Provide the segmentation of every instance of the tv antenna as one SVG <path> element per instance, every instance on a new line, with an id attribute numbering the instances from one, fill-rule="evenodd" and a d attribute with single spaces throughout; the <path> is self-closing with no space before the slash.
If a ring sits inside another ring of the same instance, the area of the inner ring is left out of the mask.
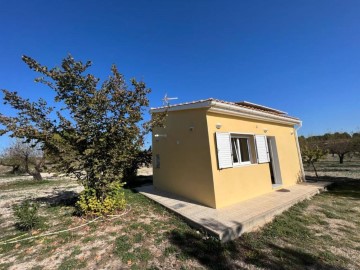
<path id="1" fill-rule="evenodd" d="M 177 97 L 172 97 L 172 98 L 167 96 L 167 92 L 162 100 L 163 101 L 163 105 L 169 106 L 170 104 L 170 102 L 168 101 L 172 100 L 176 100 L 179 98 Z"/>

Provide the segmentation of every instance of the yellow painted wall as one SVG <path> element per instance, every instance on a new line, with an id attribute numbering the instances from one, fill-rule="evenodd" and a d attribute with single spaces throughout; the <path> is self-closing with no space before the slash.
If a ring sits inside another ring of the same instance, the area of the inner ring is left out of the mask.
<path id="1" fill-rule="evenodd" d="M 215 132 L 225 132 L 250 133 L 260 135 L 275 136 L 282 178 L 283 188 L 297 183 L 301 173 L 301 169 L 297 150 L 296 139 L 293 126 L 248 119 L 232 116 L 221 115 L 216 113 L 207 112 L 207 123 L 209 135 L 209 143 L 216 202 L 216 208 L 220 208 L 273 191 L 271 180 L 269 165 L 268 163 L 258 164 L 254 164 L 218 170 L 216 146 Z M 216 123 L 221 123 L 222 127 L 216 130 Z M 266 134 L 263 129 L 267 129 Z"/>
<path id="2" fill-rule="evenodd" d="M 215 208 L 215 198 L 212 174 L 208 135 L 207 130 L 206 109 L 194 109 L 192 110 L 178 111 L 168 112 L 165 128 L 155 128 L 152 135 L 153 155 L 153 172 L 154 186 L 159 189 L 174 193 L 200 203 Z M 160 168 L 156 168 L 156 155 L 160 154 Z M 162 137 L 156 138 L 154 134 L 167 135 L 167 138 Z M 192 132 L 189 127 L 193 127 Z"/>

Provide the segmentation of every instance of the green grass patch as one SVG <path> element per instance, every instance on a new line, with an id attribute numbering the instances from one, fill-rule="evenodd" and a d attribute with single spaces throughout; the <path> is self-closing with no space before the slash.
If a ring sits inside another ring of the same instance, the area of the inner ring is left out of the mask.
<path id="1" fill-rule="evenodd" d="M 332 242 L 333 240 L 333 239 L 330 235 L 326 234 L 323 234 L 323 235 L 316 237 L 319 238 L 325 242 L 325 243 Z"/>
<path id="2" fill-rule="evenodd" d="M 309 202 L 303 202 L 294 206 L 287 211 L 283 215 L 276 217 L 272 223 L 265 227 L 263 234 L 266 237 L 274 237 L 272 238 L 280 237 L 284 237 L 298 240 L 305 239 L 313 237 L 313 231 L 306 226 L 312 223 L 307 219 L 302 217 L 302 212 L 307 206 Z"/>
<path id="3" fill-rule="evenodd" d="M 136 254 L 132 252 L 124 252 L 121 256 L 122 261 L 125 263 L 129 262 L 127 261 L 135 262 L 137 259 Z"/>
<path id="4" fill-rule="evenodd" d="M 135 243 L 139 243 L 143 241 L 144 239 L 144 237 L 142 233 L 140 232 L 141 233 L 136 233 L 134 236 L 134 241 Z"/>
<path id="5" fill-rule="evenodd" d="M 166 257 L 171 256 L 169 255 L 174 254 L 178 252 L 178 249 L 177 248 L 173 246 L 168 246 L 170 247 L 166 247 L 164 250 L 163 255 Z"/>
<path id="6" fill-rule="evenodd" d="M 26 176 L 28 175 L 23 175 L 19 174 L 21 175 L 11 173 L 11 171 L 8 171 L 10 172 L 0 174 L 0 182 L 1 184 L 1 179 L 12 178 Z"/>
<path id="7" fill-rule="evenodd" d="M 34 180 L 19 180 L 21 181 L 17 181 L 6 183 L 1 185 L 1 190 L 20 189 L 33 188 L 45 186 L 54 185 L 58 185 L 60 181 L 56 180 L 44 180 L 40 181 Z"/>
<path id="8" fill-rule="evenodd" d="M 333 219 L 341 219 L 341 216 L 336 213 L 337 212 L 326 210 L 327 209 L 324 209 L 320 211 L 328 218 Z"/>
<path id="9" fill-rule="evenodd" d="M 119 256 L 120 257 L 122 257 L 124 253 L 128 251 L 132 246 L 132 244 L 130 241 L 128 236 L 124 235 L 123 236 L 119 236 L 115 241 L 115 254 Z"/>
<path id="10" fill-rule="evenodd" d="M 136 257 L 140 262 L 144 263 L 148 262 L 151 258 L 152 256 L 150 250 L 146 248 L 136 248 L 134 251 L 135 255 L 136 253 Z"/>
<path id="11" fill-rule="evenodd" d="M 43 267 L 39 265 L 32 267 L 31 270 L 39 270 L 43 269 Z"/>
<path id="12" fill-rule="evenodd" d="M 75 256 L 81 254 L 81 250 L 80 246 L 75 246 L 70 256 Z"/>
<path id="13" fill-rule="evenodd" d="M 86 236 L 86 237 L 82 239 L 82 243 L 86 243 L 93 242 L 97 240 L 97 237 L 93 236 Z"/>
<path id="14" fill-rule="evenodd" d="M 57 238 L 60 242 L 64 244 L 64 243 L 68 243 L 76 239 L 77 237 L 76 233 L 69 231 L 65 231 L 67 232 L 62 232 L 58 234 L 57 233 Z"/>
<path id="15" fill-rule="evenodd" d="M 15 247 L 15 243 L 8 243 L 0 245 L 0 254 L 8 253 L 8 252 L 12 251 Z"/>
<path id="16" fill-rule="evenodd" d="M 8 269 L 14 264 L 14 263 L 0 263 L 0 269 L 5 269 L 3 270 Z"/>
<path id="17" fill-rule="evenodd" d="M 39 254 L 44 257 L 45 256 L 47 256 L 54 248 L 54 247 L 50 245 L 46 245 L 40 248 L 42 249 L 39 250 Z"/>
<path id="18" fill-rule="evenodd" d="M 142 222 L 141 227 L 144 231 L 146 234 L 151 234 L 155 228 L 152 226 L 152 225 L 143 223 Z"/>
<path id="19" fill-rule="evenodd" d="M 63 260 L 58 269 L 59 270 L 67 270 L 80 269 L 85 267 L 86 265 L 86 263 L 77 259 L 70 257 L 68 257 Z"/>

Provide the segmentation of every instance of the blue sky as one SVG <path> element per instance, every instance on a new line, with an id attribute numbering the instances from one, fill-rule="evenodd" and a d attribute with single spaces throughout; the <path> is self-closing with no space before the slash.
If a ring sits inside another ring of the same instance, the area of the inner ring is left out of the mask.
<path id="1" fill-rule="evenodd" d="M 360 131 L 360 1 L 284 1 L 207 1 L 203 0 L 155 1 L 13 1 L 1 2 L 0 51 L 0 88 L 17 91 L 23 96 L 33 99 L 52 96 L 51 91 L 32 82 L 36 75 L 20 60 L 23 54 L 33 57 L 45 65 L 56 66 L 70 52 L 76 59 L 93 61 L 92 73 L 101 78 L 107 78 L 111 64 L 116 64 L 121 72 L 129 79 L 133 77 L 144 80 L 153 91 L 150 96 L 151 107 L 162 105 L 163 94 L 179 97 L 178 103 L 212 97 L 229 101 L 245 100 L 277 108 L 302 119 L 303 123 L 300 134 L 311 135 L 337 131 Z M 3 136 L 0 140 L 0 148 L 7 145 L 8 139 Z M 1 104 L 0 111 L 4 113 L 9 111 Z"/>

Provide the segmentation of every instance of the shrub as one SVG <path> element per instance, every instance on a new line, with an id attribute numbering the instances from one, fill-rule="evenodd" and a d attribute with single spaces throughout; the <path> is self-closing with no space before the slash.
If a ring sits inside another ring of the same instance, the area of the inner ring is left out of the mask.
<path id="1" fill-rule="evenodd" d="M 145 120 L 145 113 L 149 105 L 148 95 L 151 91 L 144 82 L 132 79 L 129 85 L 114 64 L 111 69 L 111 75 L 100 85 L 100 79 L 88 72 L 92 62 L 76 61 L 70 54 L 61 63 L 60 67 L 47 67 L 27 56 L 21 57 L 27 66 L 36 72 L 40 73 L 35 82 L 43 84 L 53 90 L 53 101 L 40 98 L 35 102 L 19 96 L 17 92 L 1 89 L 0 93 L 4 103 L 14 110 L 7 115 L 0 113 L 0 136 L 7 133 L 11 137 L 23 138 L 30 142 L 38 142 L 46 155 L 54 170 L 74 175 L 80 183 L 87 187 L 94 189 L 97 200 L 93 203 L 104 205 L 111 182 L 116 178 L 123 180 L 123 174 L 131 167 L 130 174 L 134 174 L 137 165 L 141 164 L 138 156 L 144 146 L 145 136 L 155 127 L 161 127 L 167 113 L 156 113 L 149 121 Z M 93 190 L 85 193 L 92 198 L 94 194 Z M 107 200 L 105 204 L 113 204 L 114 200 Z M 98 212 L 104 211 L 97 206 Z M 119 204 L 116 198 L 114 204 Z"/>
<path id="2" fill-rule="evenodd" d="M 113 182 L 109 186 L 105 197 L 99 200 L 95 189 L 87 187 L 82 191 L 76 204 L 79 210 L 82 214 L 89 215 L 94 215 L 98 216 L 111 214 L 117 211 L 125 208 L 126 204 L 125 195 L 122 187 L 123 187 L 124 183 Z"/>
<path id="3" fill-rule="evenodd" d="M 31 201 L 27 200 L 25 201 L 24 201 L 20 204 L 14 206 L 13 208 L 15 217 L 17 222 L 16 225 L 19 229 L 24 230 L 30 230 L 40 225 L 41 220 L 39 216 L 38 215 L 39 204 L 34 202 L 29 202 Z"/>

